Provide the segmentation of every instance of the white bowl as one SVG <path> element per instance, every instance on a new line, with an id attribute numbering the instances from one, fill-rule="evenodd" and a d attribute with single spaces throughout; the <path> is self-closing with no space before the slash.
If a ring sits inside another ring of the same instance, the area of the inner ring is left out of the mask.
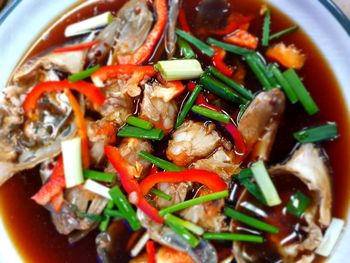
<path id="1" fill-rule="evenodd" d="M 327 0 L 321 0 L 317 1 L 313 0 L 271 0 L 269 1 L 298 23 L 309 36 L 318 46 L 331 67 L 343 91 L 344 96 L 348 106 L 348 113 L 350 108 L 350 23 L 331 1 Z M 0 49 L 1 53 L 0 58 L 1 71 L 0 78 L 0 87 L 4 87 L 11 72 L 19 60 L 30 45 L 45 28 L 48 24 L 61 14 L 77 1 L 71 0 L 52 1 L 42 0 L 27 0 L 19 3 L 0 26 Z M 7 262 L 16 263 L 22 261 L 11 241 L 2 222 L 0 214 L 0 262 Z M 349 258 L 350 254 L 348 247 L 350 240 L 350 229 L 348 226 L 339 244 L 333 254 L 329 262 L 350 262 Z M 349 121 L 349 115 L 344 117 Z M 350 185 L 344 187 L 348 189 Z M 347 215 L 350 216 L 350 210 Z"/>

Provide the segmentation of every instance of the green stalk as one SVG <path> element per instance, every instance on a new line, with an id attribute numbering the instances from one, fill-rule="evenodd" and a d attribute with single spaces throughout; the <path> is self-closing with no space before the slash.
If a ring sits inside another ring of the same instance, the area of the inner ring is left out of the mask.
<path id="1" fill-rule="evenodd" d="M 129 116 L 126 121 L 129 124 L 133 126 L 147 130 L 151 130 L 153 128 L 153 124 L 150 122 L 139 118 L 134 116 Z"/>
<path id="2" fill-rule="evenodd" d="M 176 29 L 176 34 L 183 38 L 184 39 L 188 42 L 192 44 L 197 48 L 204 54 L 209 55 L 207 56 L 212 57 L 214 54 L 214 50 L 209 46 L 205 43 L 197 38 L 179 29 Z"/>
<path id="3" fill-rule="evenodd" d="M 271 40 L 279 38 L 291 32 L 295 31 L 299 29 L 299 26 L 292 26 L 290 27 L 285 29 L 280 31 L 281 32 L 278 32 L 274 34 L 270 35 L 269 40 Z"/>
<path id="4" fill-rule="evenodd" d="M 96 71 L 99 69 L 100 69 L 100 65 L 97 65 L 81 72 L 73 74 L 67 77 L 70 82 L 76 82 L 85 79 L 89 77 Z"/>
<path id="5" fill-rule="evenodd" d="M 293 105 L 294 104 L 299 101 L 298 100 L 297 96 L 293 89 L 289 83 L 285 78 L 279 69 L 274 63 L 271 67 L 272 72 L 275 77 L 276 78 L 278 83 L 282 88 L 290 101 Z"/>
<path id="6" fill-rule="evenodd" d="M 270 31 L 271 21 L 271 11 L 272 10 L 268 9 L 265 11 L 265 15 L 263 25 L 262 42 L 262 46 L 267 47 L 269 44 Z"/>
<path id="7" fill-rule="evenodd" d="M 200 235 L 202 235 L 204 232 L 203 228 L 200 227 L 188 221 L 186 221 L 182 219 L 171 214 L 167 214 L 165 217 L 166 222 L 170 222 L 181 226 L 187 229 L 195 234 Z"/>
<path id="8" fill-rule="evenodd" d="M 183 227 L 179 225 L 169 221 L 166 221 L 167 225 L 177 234 L 193 248 L 197 247 L 197 246 L 200 242 L 200 240 Z"/>
<path id="9" fill-rule="evenodd" d="M 115 181 L 115 176 L 116 175 L 112 174 L 98 171 L 88 170 L 83 170 L 83 175 L 85 179 L 90 179 L 102 182 L 111 183 Z"/>
<path id="10" fill-rule="evenodd" d="M 233 219 L 243 223 L 247 225 L 266 232 L 276 234 L 279 232 L 279 229 L 276 227 L 254 218 L 246 215 L 228 207 L 225 207 L 224 212 L 225 215 L 230 217 Z"/>
<path id="11" fill-rule="evenodd" d="M 264 89 L 269 90 L 273 88 L 272 84 L 270 82 L 266 73 L 263 69 L 260 58 L 259 57 L 256 53 L 251 53 L 245 56 L 245 58 L 247 63 L 263 87 Z"/>
<path id="12" fill-rule="evenodd" d="M 138 138 L 143 139 L 158 140 L 162 140 L 164 137 L 164 133 L 161 129 L 157 129 L 145 130 L 141 128 L 130 126 L 123 126 L 119 131 L 117 135 L 120 137 Z"/>
<path id="13" fill-rule="evenodd" d="M 226 124 L 230 122 L 230 116 L 208 109 L 204 107 L 198 106 L 196 106 L 196 105 L 191 108 L 192 112 L 196 113 L 202 116 L 209 118 L 213 120 L 219 121 Z"/>
<path id="14" fill-rule="evenodd" d="M 183 38 L 179 37 L 177 41 L 177 43 L 180 49 L 180 54 L 183 58 L 188 59 L 194 58 L 196 54 L 195 53 L 187 41 L 186 42 Z"/>
<path id="15" fill-rule="evenodd" d="M 248 54 L 252 53 L 252 51 L 248 49 L 237 46 L 223 42 L 217 40 L 212 38 L 208 38 L 207 41 L 210 45 L 214 45 L 234 54 L 243 56 Z"/>
<path id="16" fill-rule="evenodd" d="M 217 192 L 203 196 L 189 200 L 174 205 L 163 209 L 159 211 L 159 215 L 163 216 L 167 214 L 176 212 L 187 208 L 196 205 L 210 201 L 228 197 L 228 191 L 226 190 L 221 192 Z"/>
<path id="17" fill-rule="evenodd" d="M 172 200 L 172 196 L 169 195 L 155 188 L 154 188 L 150 190 L 150 192 L 159 197 L 165 200 L 170 201 Z"/>
<path id="18" fill-rule="evenodd" d="M 182 171 L 185 169 L 172 163 L 168 161 L 164 160 L 144 151 L 140 151 L 139 154 L 139 156 L 149 162 L 154 164 L 156 166 L 167 171 Z"/>
<path id="19" fill-rule="evenodd" d="M 328 124 L 299 131 L 294 133 L 293 135 L 295 139 L 299 142 L 304 144 L 307 143 L 311 143 L 334 139 L 338 137 L 339 135 L 336 123 L 328 123 Z"/>
<path id="20" fill-rule="evenodd" d="M 203 236 L 204 239 L 211 240 L 220 240 L 239 241 L 246 242 L 259 243 L 263 243 L 264 241 L 263 237 L 254 235 L 239 234 L 229 233 L 204 233 Z"/>
<path id="21" fill-rule="evenodd" d="M 183 123 L 188 113 L 195 102 L 199 94 L 202 90 L 201 86 L 199 85 L 197 85 L 193 92 L 192 92 L 190 96 L 183 106 L 182 110 L 178 116 L 175 127 L 177 128 L 181 126 Z"/>

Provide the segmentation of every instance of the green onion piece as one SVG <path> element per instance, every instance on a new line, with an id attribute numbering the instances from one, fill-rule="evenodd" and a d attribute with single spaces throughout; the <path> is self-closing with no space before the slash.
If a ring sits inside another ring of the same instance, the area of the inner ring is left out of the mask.
<path id="1" fill-rule="evenodd" d="M 195 53 L 187 41 L 186 42 L 183 38 L 179 37 L 177 41 L 177 43 L 180 49 L 180 56 L 181 56 L 186 59 L 190 59 L 195 57 L 196 54 Z"/>
<path id="2" fill-rule="evenodd" d="M 185 169 L 170 162 L 152 155 L 153 154 L 148 153 L 144 151 L 140 151 L 139 154 L 140 157 L 153 164 L 158 167 L 167 171 L 182 171 Z"/>
<path id="3" fill-rule="evenodd" d="M 270 64 L 266 66 L 265 65 L 262 60 L 261 58 L 260 60 L 259 67 L 261 67 L 264 71 L 265 73 L 266 71 L 266 74 L 272 87 L 278 87 L 279 84 L 278 83 L 272 71 L 272 68 L 273 64 Z"/>
<path id="4" fill-rule="evenodd" d="M 117 135 L 120 137 L 140 138 L 141 139 L 160 140 L 162 140 L 164 137 L 164 132 L 160 129 L 156 129 L 146 130 L 141 128 L 130 126 L 124 126 L 124 127 L 120 129 Z"/>
<path id="5" fill-rule="evenodd" d="M 138 219 L 135 211 L 131 205 L 128 201 L 125 195 L 124 195 L 119 187 L 113 187 L 109 192 L 110 195 L 116 206 L 117 206 L 119 210 L 124 216 L 130 225 L 133 230 L 135 231 L 139 230 L 142 226 Z"/>
<path id="6" fill-rule="evenodd" d="M 254 196 L 257 200 L 264 204 L 266 204 L 266 202 L 263 196 L 261 191 L 257 185 L 253 182 L 251 180 L 253 176 L 251 169 L 242 169 L 238 175 L 235 175 L 235 176 L 239 181 L 246 189 L 250 194 Z"/>
<path id="7" fill-rule="evenodd" d="M 187 208 L 192 206 L 196 205 L 210 201 L 219 199 L 223 198 L 228 197 L 228 192 L 226 189 L 225 191 L 217 192 L 203 196 L 189 200 L 174 205 L 163 209 L 159 211 L 159 213 L 162 217 L 163 216 L 169 213 L 173 213 Z"/>
<path id="8" fill-rule="evenodd" d="M 273 88 L 273 87 L 268 78 L 267 74 L 264 69 L 265 67 L 261 61 L 261 60 L 257 53 L 251 53 L 245 56 L 245 58 L 247 63 L 265 90 L 269 90 Z"/>
<path id="9" fill-rule="evenodd" d="M 76 82 L 87 78 L 93 74 L 93 73 L 99 69 L 100 69 L 100 65 L 97 65 L 81 72 L 73 74 L 67 77 L 70 82 Z"/>
<path id="10" fill-rule="evenodd" d="M 338 137 L 339 136 L 338 132 L 337 125 L 336 123 L 328 123 L 328 124 L 316 127 L 303 130 L 293 133 L 294 138 L 299 142 L 304 144 L 307 143 L 319 142 L 322 141 L 334 139 Z"/>
<path id="11" fill-rule="evenodd" d="M 103 215 L 105 215 L 105 219 L 100 223 L 99 228 L 101 232 L 103 232 L 107 231 L 108 226 L 110 222 L 110 220 L 111 218 L 105 214 Z M 109 200 L 106 207 L 104 211 L 106 211 L 108 209 L 112 209 L 114 207 L 114 203 L 113 200 Z"/>
<path id="12" fill-rule="evenodd" d="M 275 206 L 280 204 L 281 200 L 275 187 L 267 171 L 263 161 L 261 160 L 252 164 L 251 169 L 253 173 L 253 175 L 265 199 L 268 206 Z"/>
<path id="13" fill-rule="evenodd" d="M 102 182 L 110 183 L 114 182 L 115 178 L 115 176 L 116 175 L 112 174 L 98 171 L 88 170 L 84 170 L 83 173 L 84 178 L 87 179 L 91 179 Z"/>
<path id="14" fill-rule="evenodd" d="M 282 36 L 284 36 L 284 35 L 297 30 L 299 29 L 299 26 L 292 26 L 290 27 L 285 29 L 281 31 L 274 34 L 270 35 L 269 40 L 272 40 L 278 38 Z"/>
<path id="15" fill-rule="evenodd" d="M 239 181 L 246 179 L 251 179 L 253 177 L 253 173 L 252 173 L 251 169 L 247 168 L 243 169 L 241 169 L 238 175 L 233 175 L 236 176 Z"/>
<path id="16" fill-rule="evenodd" d="M 170 201 L 172 200 L 172 196 L 169 195 L 155 188 L 154 188 L 150 190 L 150 192 L 159 197 L 165 200 Z"/>
<path id="17" fill-rule="evenodd" d="M 312 115 L 318 112 L 320 110 L 319 109 L 315 102 L 307 90 L 299 77 L 294 69 L 289 69 L 283 73 L 283 75 L 287 80 L 292 87 L 296 94 L 299 100 L 308 114 Z"/>
<path id="18" fill-rule="evenodd" d="M 216 67 L 210 66 L 208 69 L 209 72 L 215 77 L 222 81 L 228 85 L 233 89 L 239 94 L 248 100 L 253 100 L 254 98 L 254 96 L 250 90 L 248 90 L 241 85 L 237 83 L 231 79 L 224 75 L 215 68 Z"/>
<path id="19" fill-rule="evenodd" d="M 190 222 L 184 220 L 171 214 L 167 214 L 165 217 L 166 222 L 170 222 L 181 226 L 198 235 L 202 235 L 204 233 L 204 229 Z"/>
<path id="20" fill-rule="evenodd" d="M 211 77 L 210 74 L 203 74 L 200 79 L 200 84 L 202 85 L 208 90 L 212 92 L 220 97 L 224 99 L 238 104 L 244 103 L 247 101 L 240 97 L 228 87 L 223 83 Z"/>
<path id="21" fill-rule="evenodd" d="M 133 126 L 147 130 L 151 130 L 153 128 L 153 124 L 150 122 L 139 118 L 134 116 L 129 116 L 126 121 L 129 124 Z"/>
<path id="22" fill-rule="evenodd" d="M 269 44 L 270 29 L 271 23 L 271 10 L 269 9 L 268 8 L 265 12 L 264 20 L 263 25 L 262 42 L 262 46 L 267 47 Z"/>
<path id="23" fill-rule="evenodd" d="M 190 96 L 183 106 L 182 110 L 178 116 L 175 127 L 177 128 L 182 125 L 188 113 L 195 102 L 199 94 L 202 90 L 202 87 L 199 85 L 197 85 L 194 90 L 191 94 Z"/>
<path id="24" fill-rule="evenodd" d="M 212 38 L 208 38 L 207 41 L 209 44 L 214 45 L 223 49 L 229 52 L 233 53 L 237 55 L 246 55 L 252 53 L 252 51 L 248 49 L 237 46 L 223 42 L 217 40 Z"/>
<path id="25" fill-rule="evenodd" d="M 81 142 L 81 138 L 79 137 L 61 141 L 61 147 L 63 159 L 64 167 L 64 172 L 66 188 L 70 188 L 82 184 L 84 181 L 82 165 Z"/>
<path id="26" fill-rule="evenodd" d="M 297 96 L 293 89 L 289 83 L 285 78 L 279 69 L 274 63 L 271 67 L 271 70 L 278 83 L 282 88 L 286 94 L 288 98 L 292 104 L 294 104 L 299 101 L 298 100 Z"/>
<path id="27" fill-rule="evenodd" d="M 299 191 L 292 195 L 290 200 L 287 205 L 287 211 L 288 213 L 297 217 L 301 217 L 309 206 L 312 200 L 301 192 Z"/>
<path id="28" fill-rule="evenodd" d="M 194 105 L 191 110 L 196 113 L 202 116 L 218 121 L 222 122 L 226 124 L 230 122 L 230 116 L 208 109 L 204 107 L 198 106 Z"/>
<path id="29" fill-rule="evenodd" d="M 248 216 L 233 209 L 228 207 L 225 207 L 224 212 L 225 215 L 230 217 L 233 219 L 243 223 L 254 228 L 270 233 L 277 234 L 280 230 L 276 227 L 259 220 L 252 217 Z"/>
<path id="30" fill-rule="evenodd" d="M 179 59 L 177 60 L 168 60 L 158 61 L 157 63 L 159 72 L 166 81 L 196 79 L 200 77 L 200 76 L 203 72 L 203 70 L 199 61 L 195 59 Z"/>
<path id="31" fill-rule="evenodd" d="M 204 54 L 209 55 L 207 56 L 212 57 L 214 54 L 214 50 L 209 46 L 205 43 L 197 38 L 179 29 L 176 29 L 176 34 L 183 38 L 184 39 L 188 42 L 192 44 L 197 48 Z"/>
<path id="32" fill-rule="evenodd" d="M 105 209 L 104 211 L 104 215 L 107 216 L 112 217 L 114 218 L 125 219 L 125 216 L 120 211 L 112 209 Z"/>
<path id="33" fill-rule="evenodd" d="M 222 240 L 239 241 L 246 242 L 259 243 L 263 243 L 264 241 L 263 237 L 254 235 L 241 234 L 227 233 L 204 233 L 203 236 L 204 239 L 211 240 Z"/>
<path id="34" fill-rule="evenodd" d="M 184 240 L 193 248 L 197 247 L 197 246 L 200 242 L 200 240 L 191 233 L 188 230 L 181 226 L 170 221 L 166 221 L 167 225 L 177 234 Z"/>
<path id="35" fill-rule="evenodd" d="M 101 221 L 105 220 L 105 217 L 103 216 L 89 213 L 77 211 L 78 212 L 76 212 L 79 217 L 83 217 L 87 218 L 92 221 L 99 222 L 103 222 Z"/>

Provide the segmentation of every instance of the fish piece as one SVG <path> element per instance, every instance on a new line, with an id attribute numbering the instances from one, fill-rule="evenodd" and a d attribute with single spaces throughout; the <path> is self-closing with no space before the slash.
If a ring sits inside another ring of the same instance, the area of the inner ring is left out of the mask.
<path id="1" fill-rule="evenodd" d="M 231 181 L 231 176 L 239 172 L 239 165 L 235 164 L 234 159 L 235 161 L 235 154 L 231 151 L 226 150 L 225 151 L 223 147 L 220 147 L 215 153 L 208 158 L 204 159 L 201 159 L 195 162 L 190 166 L 194 168 L 195 169 L 201 169 L 209 171 L 214 172 L 217 174 L 227 182 Z"/>
<path id="2" fill-rule="evenodd" d="M 167 158 L 176 164 L 180 166 L 186 166 L 192 162 L 196 160 L 201 158 L 206 157 L 216 149 L 220 143 L 221 138 L 216 130 L 215 132 L 215 124 L 212 123 L 208 124 L 200 122 L 186 121 L 174 132 L 166 150 Z"/>
<path id="3" fill-rule="evenodd" d="M 164 199 L 157 196 L 155 198 L 155 202 L 158 208 L 162 209 L 170 206 L 179 203 L 183 202 L 186 198 L 187 193 L 190 188 L 190 183 L 180 183 L 176 184 L 170 183 L 159 183 L 157 187 L 161 191 L 171 196 L 173 200 L 169 201 L 168 201 Z"/>
<path id="4" fill-rule="evenodd" d="M 152 94 L 156 94 L 160 89 L 166 88 L 163 85 L 156 81 L 155 80 L 152 84 L 146 83 L 144 86 L 144 90 L 143 97 L 140 108 L 140 118 L 147 120 L 153 123 L 156 128 L 160 128 L 167 134 L 173 129 L 177 116 L 178 111 L 178 107 L 173 100 L 168 102 L 164 101 L 162 98 L 158 98 Z"/>
<path id="5" fill-rule="evenodd" d="M 258 94 L 248 107 L 241 118 L 238 124 L 238 129 L 243 137 L 246 144 L 247 149 L 248 153 L 266 130 L 271 122 L 278 120 L 277 117 L 283 114 L 285 107 L 285 97 L 283 93 L 280 89 L 275 88 L 269 91 L 265 91 Z M 273 141 L 274 137 L 270 135 L 271 144 Z"/>

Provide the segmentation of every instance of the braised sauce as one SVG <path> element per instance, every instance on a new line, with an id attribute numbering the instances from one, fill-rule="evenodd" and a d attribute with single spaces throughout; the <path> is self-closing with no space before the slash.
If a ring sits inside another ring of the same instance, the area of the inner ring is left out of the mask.
<path id="1" fill-rule="evenodd" d="M 301 30 L 283 37 L 283 41 L 287 44 L 293 43 L 307 54 L 307 61 L 300 73 L 304 80 L 305 84 L 320 108 L 320 112 L 310 119 L 300 105 L 288 105 L 277 135 L 276 144 L 273 149 L 270 163 L 273 164 L 284 160 L 289 154 L 295 144 L 292 133 L 306 126 L 321 124 L 327 121 L 337 122 L 340 134 L 340 138 L 335 141 L 322 144 L 328 154 L 332 171 L 333 195 L 333 216 L 345 218 L 348 208 L 350 177 L 350 136 L 349 118 L 344 99 L 332 72 L 316 46 Z M 51 222 L 49 214 L 46 210 L 36 204 L 30 198 L 41 186 L 40 178 L 37 170 L 23 172 L 15 176 L 0 188 L 0 211 L 7 229 L 20 254 L 26 262 L 68 262 L 97 262 L 97 256 L 95 246 L 95 238 L 97 231 L 73 245 L 69 244 L 66 236 L 59 235 Z M 184 4 L 188 20 L 194 31 L 199 33 L 200 37 L 205 38 L 210 35 L 202 27 L 222 28 L 225 16 L 232 11 L 243 14 L 256 16 L 249 31 L 260 37 L 261 31 L 262 18 L 258 16 L 261 3 L 257 0 L 230 0 L 228 5 L 223 0 L 211 1 L 211 20 L 206 17 L 199 18 L 198 0 L 185 0 Z M 65 15 L 52 24 L 34 44 L 24 57 L 20 64 L 29 58 L 63 44 L 68 40 L 63 37 L 64 30 L 67 25 L 74 22 L 108 10 L 115 12 L 127 1 L 124 0 L 97 0 L 85 2 L 67 11 Z M 272 33 L 296 24 L 273 7 L 272 12 Z M 118 225 L 118 232 L 123 233 L 120 244 L 116 243 L 115 246 L 121 246 L 113 262 L 128 262 L 129 254 L 125 245 L 129 234 Z M 253 75 L 248 73 L 245 85 L 255 91 L 259 86 Z M 159 156 L 164 155 L 164 145 L 157 146 Z M 219 6 L 227 11 L 223 14 L 216 14 L 215 11 Z M 238 61 L 234 55 L 227 56 L 227 62 Z M 156 59 L 161 56 L 162 47 L 155 54 Z M 205 65 L 209 62 L 206 58 L 200 57 Z"/>

